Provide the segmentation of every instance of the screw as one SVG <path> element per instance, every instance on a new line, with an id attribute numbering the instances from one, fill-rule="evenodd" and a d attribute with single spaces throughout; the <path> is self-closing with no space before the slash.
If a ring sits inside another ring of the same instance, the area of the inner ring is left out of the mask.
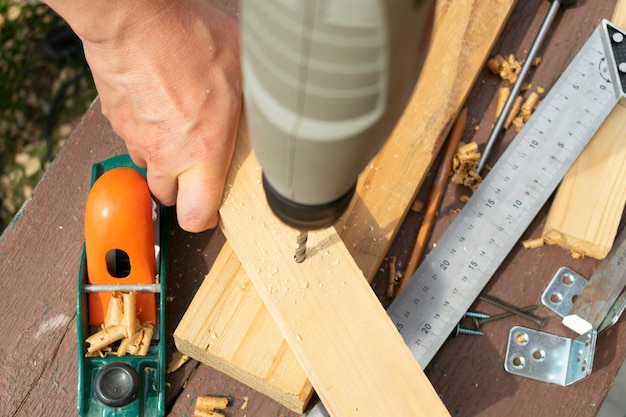
<path id="1" fill-rule="evenodd" d="M 464 315 L 464 317 L 468 317 L 480 319 L 485 319 L 490 317 L 490 315 L 485 313 L 472 311 L 467 311 Z"/>
<path id="2" fill-rule="evenodd" d="M 514 314 L 510 312 L 507 312 L 495 315 L 494 315 L 487 318 L 477 319 L 474 320 L 474 327 L 479 328 L 483 325 L 490 322 L 510 317 L 514 315 Z M 524 307 L 519 309 L 520 311 L 525 312 L 529 312 L 536 309 L 540 306 L 536 304 Z"/>
<path id="3" fill-rule="evenodd" d="M 473 329 L 464 328 L 459 324 L 457 324 L 455 333 L 455 337 L 459 335 L 460 334 L 465 334 L 477 336 L 481 336 L 485 334 L 481 331 Z"/>
<path id="4" fill-rule="evenodd" d="M 504 310 L 533 322 L 540 328 L 543 328 L 544 324 L 544 319 L 535 316 L 522 311 L 519 309 L 503 302 L 494 298 L 486 296 L 479 296 L 480 300 L 484 301 Z"/>

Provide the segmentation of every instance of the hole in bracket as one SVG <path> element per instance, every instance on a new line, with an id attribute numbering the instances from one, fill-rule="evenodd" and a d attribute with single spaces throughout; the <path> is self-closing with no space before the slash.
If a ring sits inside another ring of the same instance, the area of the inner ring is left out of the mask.
<path id="1" fill-rule="evenodd" d="M 564 273 L 562 277 L 562 283 L 565 285 L 571 285 L 574 283 L 575 279 L 572 274 L 568 273 Z"/>
<path id="2" fill-rule="evenodd" d="M 521 332 L 522 333 L 518 333 L 515 337 L 515 340 L 517 344 L 522 345 L 522 346 L 527 344 L 529 340 L 528 335 L 528 334 Z"/>
<path id="3" fill-rule="evenodd" d="M 542 361 L 546 358 L 546 354 L 545 350 L 539 348 L 535 350 L 534 351 L 532 355 L 534 359 L 538 361 Z"/>
<path id="4" fill-rule="evenodd" d="M 552 293 L 550 296 L 550 302 L 552 302 L 554 304 L 559 304 L 563 299 L 563 298 L 562 294 L 558 293 Z"/>
<path id="5" fill-rule="evenodd" d="M 520 369 L 524 367 L 525 365 L 525 361 L 524 357 L 516 355 L 515 355 L 511 357 L 511 363 L 515 368 Z"/>

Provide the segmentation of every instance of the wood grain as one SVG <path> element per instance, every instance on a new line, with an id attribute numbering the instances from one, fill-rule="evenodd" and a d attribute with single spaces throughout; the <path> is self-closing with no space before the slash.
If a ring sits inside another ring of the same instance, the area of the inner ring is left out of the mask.
<path id="1" fill-rule="evenodd" d="M 546 243 L 558 245 L 571 251 L 577 256 L 588 256 L 598 259 L 604 259 L 612 247 L 615 239 L 626 201 L 626 143 L 623 139 L 626 135 L 626 107 L 618 104 L 613 110 L 565 176 L 555 196 L 542 234 Z M 620 27 L 626 27 L 626 1 L 619 0 L 610 21 Z"/>
<path id="2" fill-rule="evenodd" d="M 300 264 L 293 260 L 294 242 L 298 232 L 277 220 L 267 204 L 261 181 L 261 168 L 249 147 L 247 129 L 240 123 L 236 149 L 220 213 L 221 227 L 269 312 L 331 416 L 410 416 L 419 415 L 448 416 L 448 412 L 393 324 L 334 228 L 309 233 L 307 258 Z"/>
<path id="3" fill-rule="evenodd" d="M 341 238 L 365 276 L 372 281 L 408 209 L 434 160 L 460 109 L 515 3 L 509 0 L 492 4 L 475 1 L 454 4 L 450 1 L 438 1 L 437 18 L 431 51 L 411 101 L 388 142 L 359 179 L 356 197 L 347 213 L 336 226 Z M 298 412 L 303 410 L 313 391 L 303 371 L 293 365 L 295 358 L 289 349 L 284 349 L 284 340 L 271 340 L 276 331 L 263 334 L 246 331 L 246 340 L 227 326 L 234 316 L 251 326 L 258 321 L 267 322 L 268 312 L 261 308 L 254 314 L 246 315 L 235 305 L 223 305 L 219 310 L 206 307 L 211 288 L 220 284 L 225 298 L 230 291 L 238 295 L 243 272 L 229 244 L 222 249 L 219 257 L 233 263 L 227 273 L 211 270 L 174 334 L 177 346 L 183 352 L 233 376 Z M 221 343 L 208 343 L 196 323 L 206 323 L 208 327 L 221 329 Z M 260 300 L 250 291 L 242 296 L 251 298 L 250 303 L 256 303 Z M 283 378 L 276 378 L 268 369 L 278 372 Z M 290 369 L 289 375 L 282 373 L 281 369 Z M 255 360 L 240 360 L 247 356 Z M 272 365 L 263 362 L 268 357 Z"/>

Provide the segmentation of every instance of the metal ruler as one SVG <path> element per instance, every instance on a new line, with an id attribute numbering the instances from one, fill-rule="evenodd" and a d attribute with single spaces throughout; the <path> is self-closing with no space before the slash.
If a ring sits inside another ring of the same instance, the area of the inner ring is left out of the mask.
<path id="1" fill-rule="evenodd" d="M 569 168 L 622 97 L 626 80 L 626 33 L 605 20 L 595 30 L 522 129 L 516 136 L 476 191 L 414 273 L 409 282 L 387 310 L 390 316 L 421 367 L 425 368 L 445 341 L 558 185 Z M 307 416 L 312 417 L 325 417 L 330 415 L 319 402 Z M 624 73 L 619 70 L 622 60 Z"/>
<path id="2" fill-rule="evenodd" d="M 428 364 L 458 323 L 560 182 L 567 171 L 623 95 L 618 62 L 624 60 L 626 48 L 625 34 L 607 21 L 602 21 L 552 88 L 528 122 L 517 135 L 472 197 L 416 271 L 407 285 L 387 311 L 417 360 L 423 368 Z"/>

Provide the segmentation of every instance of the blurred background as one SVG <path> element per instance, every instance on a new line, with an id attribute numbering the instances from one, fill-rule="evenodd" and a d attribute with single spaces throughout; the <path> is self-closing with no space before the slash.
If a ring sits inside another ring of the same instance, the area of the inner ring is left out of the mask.
<path id="1" fill-rule="evenodd" d="M 23 203 L 28 198 L 47 167 L 95 98 L 97 94 L 82 52 L 81 44 L 72 31 L 57 14 L 39 0 L 0 0 L 0 233 L 10 222 Z"/>

